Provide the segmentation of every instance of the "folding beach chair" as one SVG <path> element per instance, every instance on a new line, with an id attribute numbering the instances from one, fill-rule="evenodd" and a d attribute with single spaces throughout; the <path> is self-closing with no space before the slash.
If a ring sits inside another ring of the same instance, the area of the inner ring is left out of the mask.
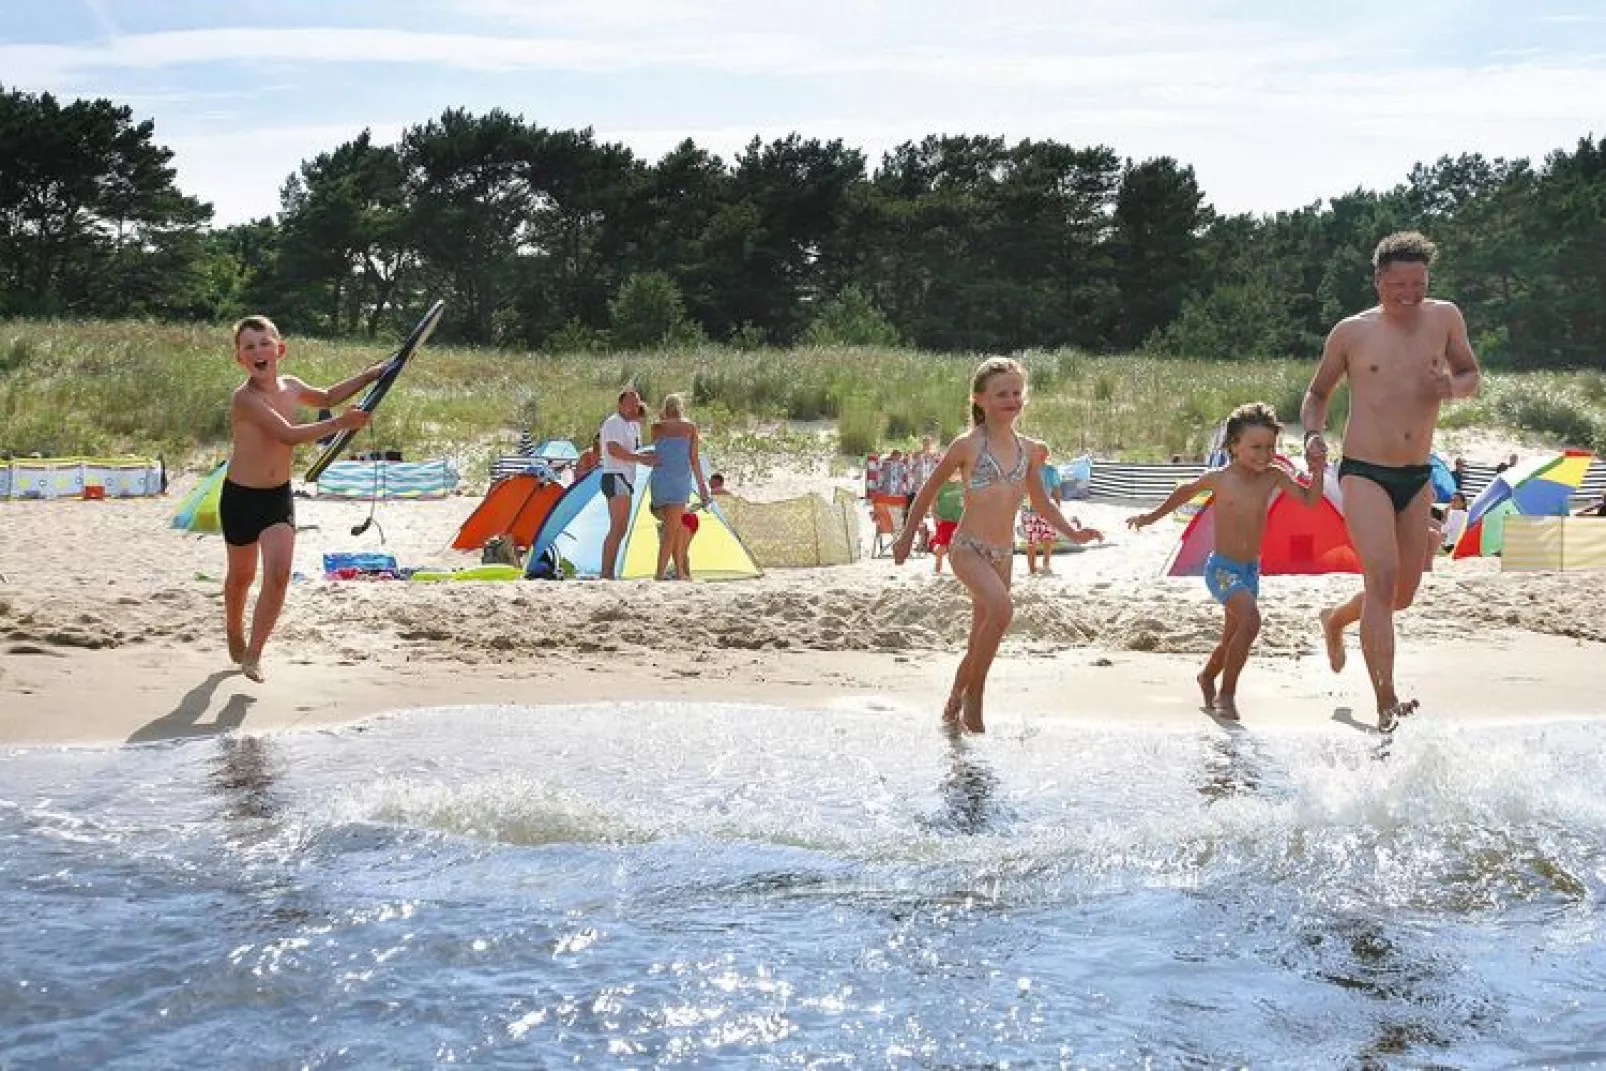
<path id="1" fill-rule="evenodd" d="M 872 557 L 890 555 L 893 543 L 902 527 L 907 510 L 907 496 L 872 493 L 869 498 L 874 532 L 872 547 Z M 913 548 L 913 553 L 926 553 L 928 541 L 924 524 L 917 534 Z"/>

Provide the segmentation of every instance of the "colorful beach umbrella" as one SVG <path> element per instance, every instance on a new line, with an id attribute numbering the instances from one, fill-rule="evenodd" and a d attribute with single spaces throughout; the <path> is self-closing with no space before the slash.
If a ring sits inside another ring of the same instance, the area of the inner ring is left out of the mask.
<path id="1" fill-rule="evenodd" d="M 1591 451 L 1567 450 L 1562 453 L 1534 458 L 1499 473 L 1469 506 L 1466 528 L 1457 543 L 1453 556 L 1457 558 L 1498 554 L 1504 546 L 1504 518 L 1512 513 L 1531 516 L 1565 516 L 1569 511 L 1569 500 L 1578 489 L 1593 459 Z"/>

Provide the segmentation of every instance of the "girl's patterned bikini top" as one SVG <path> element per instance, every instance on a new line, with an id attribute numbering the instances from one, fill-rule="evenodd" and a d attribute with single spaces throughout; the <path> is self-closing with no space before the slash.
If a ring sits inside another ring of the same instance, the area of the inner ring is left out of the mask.
<path id="1" fill-rule="evenodd" d="M 1004 474 L 984 434 L 981 452 L 974 466 L 968 485 L 970 490 L 978 491 L 998 483 L 1020 483 L 1027 476 L 1029 461 L 1018 434 L 1014 436 L 1017 459 L 1008 474 Z"/>

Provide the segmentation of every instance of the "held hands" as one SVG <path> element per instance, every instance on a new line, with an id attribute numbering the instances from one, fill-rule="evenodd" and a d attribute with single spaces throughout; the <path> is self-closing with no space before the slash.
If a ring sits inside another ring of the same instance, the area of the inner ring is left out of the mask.
<path id="1" fill-rule="evenodd" d="M 1305 442 L 1305 457 L 1308 470 L 1314 473 L 1319 470 L 1325 470 L 1328 459 L 1328 448 L 1324 438 L 1319 432 L 1311 432 L 1306 435 Z"/>

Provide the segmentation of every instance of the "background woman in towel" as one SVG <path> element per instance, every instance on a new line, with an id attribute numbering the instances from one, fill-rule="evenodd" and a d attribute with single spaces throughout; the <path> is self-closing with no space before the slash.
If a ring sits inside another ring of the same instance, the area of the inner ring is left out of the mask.
<path id="1" fill-rule="evenodd" d="M 692 532 L 683 522 L 694 480 L 704 504 L 711 500 L 700 461 L 698 427 L 686 418 L 683 399 L 679 394 L 670 394 L 664 400 L 659 418 L 651 425 L 651 435 L 657 460 L 649 482 L 651 508 L 660 525 L 656 579 L 665 580 L 668 566 L 673 559 L 677 580 L 692 580 L 688 550 Z"/>
<path id="2" fill-rule="evenodd" d="M 966 653 L 959 666 L 943 713 L 945 722 L 971 732 L 984 732 L 983 696 L 987 675 L 1014 614 L 1010 587 L 1016 513 L 1026 498 L 1056 530 L 1079 544 L 1102 536 L 1093 529 L 1072 527 L 1046 492 L 1041 470 L 1048 453 L 1043 443 L 1019 435 L 1015 426 L 1027 401 L 1025 368 L 1010 358 L 989 358 L 978 367 L 971 382 L 971 429 L 955 438 L 910 507 L 893 548 L 894 561 L 901 565 L 907 558 L 924 517 L 951 474 L 959 472 L 964 486 L 964 508 L 950 544 L 949 559 L 954 575 L 967 587 L 972 599 L 972 624 Z"/>

